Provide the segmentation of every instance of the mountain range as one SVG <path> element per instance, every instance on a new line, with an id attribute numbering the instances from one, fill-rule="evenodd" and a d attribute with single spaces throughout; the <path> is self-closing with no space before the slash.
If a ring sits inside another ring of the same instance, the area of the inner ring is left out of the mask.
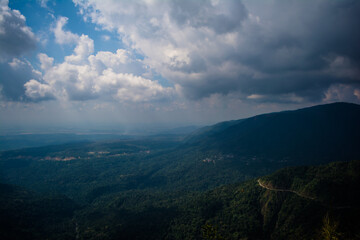
<path id="1" fill-rule="evenodd" d="M 227 239 L 326 239 L 326 230 L 339 239 L 359 239 L 359 193 L 358 188 L 360 181 L 360 105 L 345 103 L 334 103 L 290 111 L 258 115 L 253 117 L 221 123 L 198 129 L 183 137 L 171 134 L 90 142 L 90 141 L 21 149 L 0 152 L 1 209 L 0 216 L 2 220 L 1 239 Z M 57 225 L 61 225 L 61 231 L 55 231 Z"/>

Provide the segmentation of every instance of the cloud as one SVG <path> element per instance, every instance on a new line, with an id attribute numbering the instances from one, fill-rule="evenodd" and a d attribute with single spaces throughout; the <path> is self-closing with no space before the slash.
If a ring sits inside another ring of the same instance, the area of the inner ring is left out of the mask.
<path id="1" fill-rule="evenodd" d="M 53 66 L 54 58 L 49 57 L 45 54 L 44 53 L 40 53 L 39 55 L 38 53 L 38 57 L 41 64 L 41 69 L 45 71 L 46 71 L 52 67 Z"/>
<path id="2" fill-rule="evenodd" d="M 96 83 L 94 87 L 97 91 L 108 92 L 112 94 L 115 88 L 116 90 L 114 97 L 122 102 L 147 102 L 156 100 L 160 100 L 164 98 L 168 98 L 172 93 L 172 89 L 163 87 L 159 84 L 150 80 L 139 76 L 135 76 L 132 74 L 115 73 L 110 69 L 106 69 L 100 77 L 98 82 Z"/>
<path id="3" fill-rule="evenodd" d="M 76 34 L 73 33 L 69 31 L 66 31 L 63 29 L 66 24 L 67 24 L 68 18 L 62 16 L 57 19 L 57 21 L 55 27 L 52 28 L 52 32 L 54 33 L 55 37 L 55 41 L 59 44 L 63 45 L 64 44 L 76 44 L 79 40 L 80 37 Z"/>
<path id="4" fill-rule="evenodd" d="M 0 64 L 1 81 L 0 84 L 2 91 L 2 95 L 5 100 L 16 101 L 25 101 L 29 100 L 25 94 L 25 90 L 24 85 L 29 79 L 41 79 L 41 73 L 33 68 L 30 62 L 24 59 L 14 58 L 11 62 L 1 63 Z"/>
<path id="5" fill-rule="evenodd" d="M 353 102 L 360 103 L 360 84 L 355 85 L 343 84 L 337 84 L 333 85 L 326 91 L 325 96 L 326 96 L 324 100 L 327 102 L 334 102 L 338 101 Z"/>
<path id="6" fill-rule="evenodd" d="M 46 8 L 48 8 L 47 3 L 48 5 L 48 0 L 38 0 L 39 3 L 41 7 Z"/>
<path id="7" fill-rule="evenodd" d="M 244 0 L 212 1 L 208 0 L 198 1 L 116 1 L 74 0 L 86 20 L 91 21 L 104 29 L 117 32 L 130 49 L 143 55 L 145 64 L 158 73 L 175 84 L 185 97 L 196 100 L 218 94 L 225 95 L 235 93 L 244 100 L 254 101 L 253 96 L 260 96 L 267 101 L 303 102 L 323 101 L 329 88 L 338 84 L 352 85 L 359 82 L 360 52 L 360 28 L 355 27 L 360 25 L 360 2 L 351 0 L 337 1 L 274 1 L 264 2 Z"/>
<path id="8" fill-rule="evenodd" d="M 42 82 L 32 79 L 24 84 L 26 91 L 26 95 L 34 101 L 49 100 L 56 98 L 62 101 L 83 101 L 97 99 L 104 101 L 130 102 L 144 102 L 157 101 L 172 98 L 174 90 L 170 88 L 163 87 L 157 82 L 138 75 L 145 71 L 142 68 L 143 64 L 136 60 L 131 53 L 123 49 L 118 49 L 115 53 L 103 51 L 99 51 L 94 55 L 94 45 L 93 40 L 86 35 L 81 35 L 72 55 L 66 56 L 64 62 L 57 64 L 53 64 L 54 59 L 49 57 L 43 53 L 38 55 L 43 73 Z"/>
<path id="9" fill-rule="evenodd" d="M 108 35 L 102 35 L 101 37 L 103 41 L 108 41 L 112 38 Z"/>
<path id="10" fill-rule="evenodd" d="M 32 79 L 31 80 L 25 83 L 24 86 L 26 89 L 25 95 L 29 97 L 35 101 L 45 100 L 49 100 L 54 99 L 54 94 L 51 92 L 53 91 L 49 85 L 40 83 L 39 81 Z"/>
<path id="11" fill-rule="evenodd" d="M 69 56 L 66 56 L 65 59 L 66 62 L 75 63 L 80 63 L 87 60 L 87 57 L 94 52 L 94 43 L 92 39 L 91 39 L 86 35 L 82 35 L 78 40 L 77 45 L 74 51 L 74 54 Z"/>
<path id="12" fill-rule="evenodd" d="M 20 56 L 27 51 L 35 49 L 37 41 L 35 36 L 31 29 L 26 24 L 26 18 L 17 10 L 13 10 L 8 7 L 8 0 L 0 0 L 0 61 L 5 61 Z"/>

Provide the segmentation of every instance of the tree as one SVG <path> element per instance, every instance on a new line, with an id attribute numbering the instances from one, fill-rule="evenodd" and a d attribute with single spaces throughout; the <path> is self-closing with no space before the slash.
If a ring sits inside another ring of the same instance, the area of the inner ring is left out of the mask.
<path id="1" fill-rule="evenodd" d="M 212 225 L 208 223 L 203 226 L 202 227 L 203 238 L 207 240 L 220 240 L 224 239 L 218 232 L 218 230 L 216 226 L 215 227 Z"/>
<path id="2" fill-rule="evenodd" d="M 328 213 L 324 216 L 323 221 L 323 226 L 322 226 L 320 234 L 321 234 L 321 239 L 328 240 L 339 240 L 341 236 L 341 232 L 340 234 L 337 230 L 339 223 L 340 222 L 334 221 L 330 218 L 330 217 Z"/>

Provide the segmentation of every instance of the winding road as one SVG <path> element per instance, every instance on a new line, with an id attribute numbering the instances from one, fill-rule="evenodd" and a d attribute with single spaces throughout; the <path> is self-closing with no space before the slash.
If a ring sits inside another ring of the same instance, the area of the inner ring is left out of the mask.
<path id="1" fill-rule="evenodd" d="M 317 200 L 316 198 L 308 196 L 292 190 L 288 189 L 273 188 L 265 185 L 260 181 L 260 179 L 257 180 L 257 181 L 260 187 L 264 188 L 268 190 L 282 192 L 290 192 L 295 194 L 301 197 L 306 198 L 312 200 Z"/>
<path id="2" fill-rule="evenodd" d="M 315 201 L 324 206 L 327 207 L 335 209 L 345 209 L 354 208 L 358 208 L 360 207 L 352 206 L 334 206 L 327 204 L 324 203 L 318 199 L 300 193 L 289 189 L 286 189 L 274 188 L 267 186 L 266 185 L 262 183 L 260 179 L 257 180 L 259 186 L 263 188 L 271 191 L 284 192 L 290 192 L 295 194 L 303 198 L 309 199 Z"/>

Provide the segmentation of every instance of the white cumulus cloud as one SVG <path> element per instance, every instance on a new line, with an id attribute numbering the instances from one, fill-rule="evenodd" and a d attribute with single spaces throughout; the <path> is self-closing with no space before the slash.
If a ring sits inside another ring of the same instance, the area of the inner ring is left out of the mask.
<path id="1" fill-rule="evenodd" d="M 27 96 L 34 100 L 47 100 L 54 99 L 54 96 L 52 92 L 52 88 L 49 85 L 41 83 L 39 81 L 32 79 L 31 80 L 24 84 L 26 90 L 25 92 Z"/>
<path id="2" fill-rule="evenodd" d="M 52 28 L 52 30 L 55 36 L 55 41 L 59 44 L 76 44 L 79 40 L 80 37 L 78 35 L 71 32 L 63 29 L 66 24 L 67 24 L 69 18 L 61 16 L 57 20 L 55 27 Z"/>
<path id="3" fill-rule="evenodd" d="M 42 82 L 33 79 L 27 82 L 24 86 L 26 90 L 26 95 L 36 101 L 45 100 L 56 98 L 62 100 L 82 101 L 94 99 L 98 99 L 106 101 L 131 102 L 143 102 L 158 101 L 163 99 L 167 99 L 173 96 L 174 90 L 171 88 L 164 87 L 157 82 L 141 76 L 144 71 L 143 64 L 134 58 L 131 53 L 123 49 L 119 49 L 114 53 L 106 51 L 100 51 L 94 54 L 94 41 L 86 35 L 81 35 L 78 40 L 77 44 L 72 55 L 66 56 L 64 62 L 58 64 L 54 64 L 54 59 L 43 53 L 38 55 L 43 73 Z"/>
<path id="4" fill-rule="evenodd" d="M 77 63 L 79 63 L 83 61 L 86 61 L 88 56 L 94 52 L 94 43 L 92 39 L 91 39 L 86 35 L 81 35 L 79 39 L 78 40 L 77 45 L 74 51 L 74 54 L 69 56 L 66 56 L 65 59 L 66 62 Z"/>

